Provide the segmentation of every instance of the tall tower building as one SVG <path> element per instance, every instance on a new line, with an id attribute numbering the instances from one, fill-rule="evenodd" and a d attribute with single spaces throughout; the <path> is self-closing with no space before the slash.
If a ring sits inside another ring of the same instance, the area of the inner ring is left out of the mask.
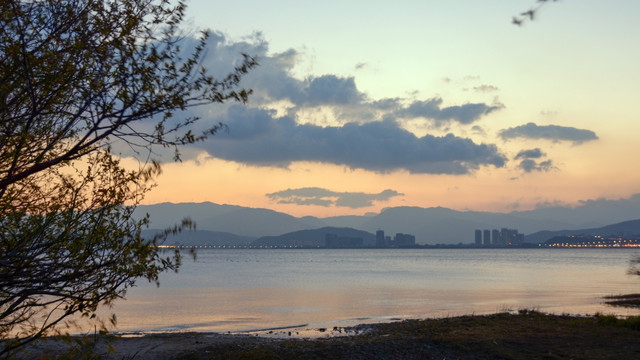
<path id="1" fill-rule="evenodd" d="M 500 231 L 496 229 L 493 229 L 492 232 L 492 244 L 496 246 L 500 243 Z"/>
<path id="2" fill-rule="evenodd" d="M 480 229 L 476 229 L 475 232 L 475 245 L 478 247 L 482 246 L 482 232 Z"/>
<path id="3" fill-rule="evenodd" d="M 376 233 L 376 247 L 380 248 L 384 248 L 388 246 L 387 245 L 385 239 L 384 231 L 382 230 L 377 230 Z"/>
<path id="4" fill-rule="evenodd" d="M 483 232 L 484 245 L 487 246 L 489 246 L 491 243 L 491 234 L 490 230 L 486 229 Z"/>

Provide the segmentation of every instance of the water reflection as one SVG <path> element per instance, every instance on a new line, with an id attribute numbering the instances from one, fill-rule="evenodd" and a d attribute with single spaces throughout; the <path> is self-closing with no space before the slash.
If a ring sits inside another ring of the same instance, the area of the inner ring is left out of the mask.
<path id="1" fill-rule="evenodd" d="M 601 295 L 637 292 L 640 278 L 625 274 L 630 260 L 638 252 L 630 250 L 546 250 L 542 249 L 504 250 L 421 250 L 200 250 L 197 263 L 186 261 L 179 274 L 163 274 L 160 289 L 151 284 L 141 284 L 127 293 L 127 300 L 118 302 L 111 311 L 118 314 L 118 330 L 149 330 L 230 331 L 277 327 L 351 319 L 373 319 L 446 316 L 476 313 L 487 313 L 511 309 L 534 308 L 547 312 L 582 314 L 600 312 L 627 315 L 639 313 L 622 308 L 613 308 L 602 304 Z"/>

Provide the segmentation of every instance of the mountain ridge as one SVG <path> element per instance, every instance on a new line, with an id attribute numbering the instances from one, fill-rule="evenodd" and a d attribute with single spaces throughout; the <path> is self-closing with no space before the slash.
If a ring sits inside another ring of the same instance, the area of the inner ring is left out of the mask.
<path id="1" fill-rule="evenodd" d="M 164 203 L 149 205 L 140 205 L 133 215 L 140 218 L 149 213 L 152 228 L 165 228 L 173 225 L 188 216 L 195 222 L 198 230 L 224 232 L 254 239 L 266 236 L 278 236 L 292 232 L 326 227 L 351 228 L 372 233 L 380 229 L 391 235 L 398 233 L 405 233 L 415 235 L 417 244 L 453 244 L 474 242 L 474 229 L 493 229 L 510 228 L 529 235 L 543 231 L 573 231 L 583 229 L 596 229 L 603 226 L 634 220 L 629 214 L 640 214 L 640 193 L 628 199 L 587 201 L 580 206 L 572 208 L 555 206 L 541 209 L 503 213 L 475 211 L 461 211 L 438 206 L 425 208 L 414 206 L 407 206 L 384 208 L 379 214 L 335 216 L 320 218 L 312 216 L 297 217 L 270 209 L 246 207 L 226 204 L 221 205 L 210 202 L 193 203 Z"/>

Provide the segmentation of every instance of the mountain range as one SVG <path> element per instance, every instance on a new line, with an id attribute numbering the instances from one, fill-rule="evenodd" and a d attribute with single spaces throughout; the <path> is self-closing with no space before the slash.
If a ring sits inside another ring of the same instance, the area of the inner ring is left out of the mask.
<path id="1" fill-rule="evenodd" d="M 202 231 L 212 232 L 207 235 L 203 232 L 197 235 L 201 240 L 209 236 L 244 244 L 259 238 L 327 227 L 340 228 L 351 228 L 372 234 L 379 229 L 392 236 L 396 233 L 403 233 L 415 235 L 417 244 L 453 244 L 474 242 L 474 229 L 493 229 L 510 228 L 526 234 L 525 242 L 537 242 L 547 235 L 541 231 L 576 231 L 582 229 L 592 230 L 607 225 L 637 219 L 640 215 L 640 193 L 628 199 L 587 201 L 576 207 L 551 206 L 534 210 L 503 213 L 468 211 L 461 211 L 440 207 L 423 208 L 419 207 L 396 207 L 384 209 L 378 214 L 358 216 L 353 215 L 322 218 L 309 216 L 297 217 L 267 209 L 243 207 L 234 205 L 221 205 L 209 202 L 197 203 L 164 203 L 152 205 L 140 205 L 133 216 L 139 217 L 150 214 L 151 228 L 164 228 L 172 226 L 187 216 L 196 222 L 198 233 Z"/>

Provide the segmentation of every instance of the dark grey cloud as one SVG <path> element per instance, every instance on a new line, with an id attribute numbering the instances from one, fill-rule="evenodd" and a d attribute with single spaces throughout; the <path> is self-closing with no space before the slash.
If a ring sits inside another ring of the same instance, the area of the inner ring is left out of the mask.
<path id="1" fill-rule="evenodd" d="M 525 159 L 540 158 L 546 155 L 546 154 L 542 152 L 540 148 L 533 148 L 535 149 L 521 150 L 514 158 L 515 160 L 520 159 Z"/>
<path id="2" fill-rule="evenodd" d="M 482 103 L 470 103 L 457 106 L 441 107 L 443 102 L 442 98 L 435 98 L 424 101 L 415 101 L 405 108 L 397 112 L 397 115 L 403 117 L 423 117 L 434 120 L 436 126 L 442 126 L 452 121 L 458 122 L 462 124 L 469 124 L 478 120 L 483 116 L 495 111 L 503 108 L 504 106 L 500 104 L 493 105 L 489 105 Z"/>
<path id="3" fill-rule="evenodd" d="M 514 160 L 521 160 L 518 165 L 518 168 L 522 169 L 526 173 L 530 173 L 535 171 L 542 172 L 547 172 L 557 168 L 553 165 L 553 161 L 551 159 L 543 160 L 541 159 L 547 156 L 540 148 L 536 148 L 532 149 L 521 150 L 514 158 Z"/>
<path id="4" fill-rule="evenodd" d="M 405 195 L 391 189 L 387 189 L 379 193 L 349 192 L 338 192 L 316 187 L 306 187 L 308 188 L 290 189 L 267 194 L 265 195 L 271 199 L 283 204 L 310 205 L 316 205 L 328 207 L 333 205 L 339 207 L 360 208 L 372 206 L 374 202 L 385 202 L 394 197 Z"/>
<path id="5" fill-rule="evenodd" d="M 310 124 L 299 124 L 290 116 L 276 117 L 276 111 L 246 107 L 237 105 L 229 108 L 225 117 L 216 120 L 225 122 L 231 130 L 227 133 L 221 133 L 209 142 L 197 144 L 208 151 L 213 157 L 259 166 L 278 166 L 285 167 L 295 161 L 307 161 L 329 163 L 384 173 L 402 169 L 415 173 L 456 174 L 466 174 L 482 166 L 491 165 L 498 167 L 504 166 L 506 159 L 498 150 L 496 146 L 491 144 L 476 144 L 472 140 L 455 136 L 451 134 L 440 137 L 429 135 L 417 137 L 412 133 L 401 128 L 398 123 L 390 119 L 362 124 L 350 123 L 337 127 L 323 127 Z"/>
<path id="6" fill-rule="evenodd" d="M 282 53 L 270 54 L 260 47 L 254 50 L 259 53 L 258 58 L 260 66 L 251 71 L 243 81 L 243 85 L 254 90 L 254 95 L 250 100 L 250 104 L 268 103 L 272 101 L 288 100 L 297 107 L 327 105 L 356 105 L 367 101 L 366 95 L 358 90 L 353 77 L 343 77 L 330 74 L 311 77 L 301 80 L 294 78 L 292 72 L 300 53 L 292 49 L 286 51 Z"/>
<path id="7" fill-rule="evenodd" d="M 575 145 L 581 144 L 588 141 L 598 140 L 597 136 L 593 131 L 571 127 L 560 126 L 556 125 L 537 125 L 534 123 L 528 123 L 528 124 L 501 130 L 498 135 L 504 140 L 516 138 L 543 139 L 555 142 L 564 141 L 571 141 Z"/>
<path id="8" fill-rule="evenodd" d="M 333 104 L 352 104 L 361 102 L 364 98 L 364 94 L 360 93 L 356 88 L 355 81 L 353 77 L 344 78 L 333 75 L 325 75 L 323 76 L 311 78 L 306 81 L 301 94 L 305 94 L 302 102 L 299 101 L 298 104 L 310 105 Z"/>
<path id="9" fill-rule="evenodd" d="M 543 172 L 547 172 L 555 168 L 553 164 L 552 160 L 547 160 L 539 162 L 531 159 L 525 159 L 520 162 L 518 167 L 524 171 L 524 172 L 529 173 L 535 171 Z"/>

